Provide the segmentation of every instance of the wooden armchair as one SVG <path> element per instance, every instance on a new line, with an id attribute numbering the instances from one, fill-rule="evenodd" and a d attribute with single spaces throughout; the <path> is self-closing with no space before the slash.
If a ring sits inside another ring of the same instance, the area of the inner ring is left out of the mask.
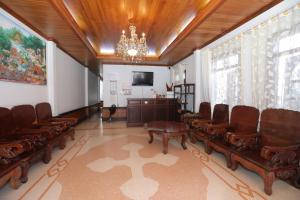
<path id="1" fill-rule="evenodd" d="M 47 144 L 46 138 L 41 135 L 38 135 L 34 133 L 22 134 L 16 131 L 13 120 L 11 111 L 9 109 L 0 107 L 0 187 L 9 181 L 11 185 L 15 189 L 19 187 L 21 182 L 27 182 L 27 174 L 30 160 L 45 155 L 45 150 L 44 146 Z"/>
<path id="2" fill-rule="evenodd" d="M 191 128 L 194 121 L 206 119 L 204 120 L 211 120 L 211 106 L 209 102 L 201 102 L 199 108 L 199 112 L 197 113 L 192 114 L 188 113 L 184 115 L 184 122 Z"/>
<path id="3" fill-rule="evenodd" d="M 208 132 L 211 132 L 213 128 L 228 126 L 229 120 L 229 106 L 225 104 L 216 104 L 214 107 L 212 120 L 202 119 L 194 120 L 192 123 L 193 128 L 191 136 L 193 141 L 198 140 L 203 141 L 205 145 L 205 151 L 207 151 L 207 140 L 210 138 Z"/>
<path id="4" fill-rule="evenodd" d="M 238 106 L 233 107 L 231 114 L 230 124 L 213 125 L 209 127 L 207 132 L 210 136 L 211 139 L 207 141 L 207 153 L 211 154 L 212 150 L 214 150 L 224 154 L 226 159 L 227 167 L 231 167 L 231 155 L 232 151 L 242 150 L 245 149 L 242 145 L 229 143 L 229 140 L 233 140 L 238 137 L 242 135 L 247 135 L 251 133 L 255 134 L 257 132 L 257 128 L 259 116 L 259 110 L 253 107 L 247 106 L 238 105 Z"/>
<path id="5" fill-rule="evenodd" d="M 20 106 L 16 106 L 11 109 L 14 121 L 18 132 L 22 134 L 26 134 L 30 132 L 40 133 L 47 137 L 47 154 L 45 160 L 45 162 L 49 162 L 51 159 L 51 152 L 53 147 L 57 145 L 59 145 L 60 149 L 64 149 L 66 144 L 65 133 L 64 129 L 60 126 L 55 124 L 39 123 L 36 120 L 36 116 L 34 108 L 32 105 L 18 105 Z"/>
<path id="6" fill-rule="evenodd" d="M 246 135 L 236 139 L 231 139 L 230 142 L 244 146 L 249 146 L 253 145 L 253 148 L 246 148 L 248 149 L 240 152 L 235 152 L 231 155 L 232 165 L 232 169 L 235 170 L 238 166 L 238 164 L 242 164 L 247 169 L 257 172 L 264 180 L 264 190 L 266 194 L 271 195 L 272 193 L 272 184 L 276 178 L 282 179 L 292 183 L 299 187 L 300 165 L 299 161 L 300 153 L 300 112 L 281 109 L 266 109 L 261 113 L 261 118 L 259 135 Z"/>
<path id="7" fill-rule="evenodd" d="M 78 120 L 75 118 L 67 118 L 53 117 L 51 107 L 49 103 L 40 103 L 35 106 L 35 109 L 38 123 L 41 125 L 41 124 L 46 125 L 46 126 L 50 124 L 51 125 L 59 126 L 64 130 L 62 131 L 67 131 L 66 135 L 69 135 L 73 141 L 74 139 L 75 131 L 73 127 L 77 124 Z"/>

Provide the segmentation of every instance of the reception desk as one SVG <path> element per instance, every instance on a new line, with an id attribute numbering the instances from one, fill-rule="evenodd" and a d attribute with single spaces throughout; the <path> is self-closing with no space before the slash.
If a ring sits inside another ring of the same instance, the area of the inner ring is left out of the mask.
<path id="1" fill-rule="evenodd" d="M 176 99 L 158 98 L 128 98 L 127 101 L 127 126 L 141 126 L 148 122 L 153 121 L 163 120 L 164 121 L 171 121 L 176 120 Z"/>

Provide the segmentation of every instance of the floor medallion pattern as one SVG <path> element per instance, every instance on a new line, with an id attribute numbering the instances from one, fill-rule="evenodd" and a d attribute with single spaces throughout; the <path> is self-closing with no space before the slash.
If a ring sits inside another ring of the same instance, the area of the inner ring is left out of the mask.
<path id="1" fill-rule="evenodd" d="M 143 166 L 148 163 L 155 163 L 160 164 L 166 166 L 170 166 L 176 163 L 178 157 L 171 155 L 164 155 L 160 153 L 155 156 L 151 158 L 145 158 L 140 156 L 138 151 L 145 147 L 143 145 L 131 143 L 126 145 L 121 148 L 124 150 L 129 151 L 129 158 L 124 160 L 116 160 L 107 157 L 102 159 L 99 159 L 87 165 L 91 170 L 99 172 L 105 172 L 111 169 L 116 166 L 120 166 L 124 165 L 131 168 L 132 178 L 123 184 L 120 188 L 123 194 L 128 197 L 132 199 L 136 199 L 145 200 L 149 199 L 152 195 L 156 193 L 158 188 L 159 184 L 158 182 L 152 179 L 144 177 L 143 170 Z"/>

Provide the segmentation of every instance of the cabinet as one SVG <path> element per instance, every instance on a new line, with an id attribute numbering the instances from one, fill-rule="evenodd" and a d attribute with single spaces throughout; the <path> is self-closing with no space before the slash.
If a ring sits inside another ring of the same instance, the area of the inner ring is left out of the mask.
<path id="1" fill-rule="evenodd" d="M 127 126 L 141 126 L 148 122 L 153 121 L 163 120 L 164 121 L 172 121 L 176 119 L 175 114 L 175 103 L 176 103 L 175 99 L 157 99 L 151 98 L 153 99 L 147 98 L 139 99 L 135 99 L 129 98 L 131 99 L 127 99 Z"/>

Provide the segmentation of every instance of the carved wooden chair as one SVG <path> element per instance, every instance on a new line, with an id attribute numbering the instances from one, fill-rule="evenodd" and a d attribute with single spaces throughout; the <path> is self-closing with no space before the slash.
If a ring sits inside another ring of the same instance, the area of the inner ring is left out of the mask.
<path id="1" fill-rule="evenodd" d="M 77 124 L 77 120 L 78 119 L 69 117 L 69 118 L 54 117 L 52 116 L 52 112 L 50 104 L 45 102 L 46 103 L 40 103 L 35 106 L 35 109 L 38 123 L 41 125 L 46 125 L 46 126 L 50 124 L 51 125 L 59 126 L 64 130 L 62 131 L 67 131 L 66 135 L 69 135 L 73 141 L 74 139 L 75 131 L 73 127 Z"/>
<path id="2" fill-rule="evenodd" d="M 16 131 L 11 112 L 9 109 L 0 107 L 0 187 L 9 181 L 11 185 L 15 189 L 19 187 L 21 182 L 23 183 L 27 181 L 27 174 L 30 160 L 45 155 L 45 146 L 47 142 L 45 137 L 41 135 L 33 133 L 21 134 Z"/>
<path id="3" fill-rule="evenodd" d="M 229 125 L 223 124 L 210 126 L 207 131 L 211 139 L 207 141 L 207 153 L 210 154 L 214 150 L 221 153 L 225 155 L 227 167 L 231 167 L 231 155 L 232 151 L 241 150 L 245 148 L 241 145 L 233 145 L 228 142 L 228 138 L 232 135 L 238 136 L 242 135 L 246 135 L 250 133 L 256 133 L 258 124 L 259 114 L 259 110 L 253 107 L 247 106 L 238 105 L 238 106 L 233 107 L 231 114 L 230 123 Z"/>
<path id="4" fill-rule="evenodd" d="M 192 128 L 192 124 L 194 121 L 206 119 L 204 120 L 211 120 L 211 106 L 209 102 L 201 102 L 199 108 L 199 112 L 197 113 L 192 114 L 188 113 L 184 115 L 184 122 L 191 128 Z"/>
<path id="5" fill-rule="evenodd" d="M 299 160 L 300 154 L 300 112 L 281 109 L 267 109 L 262 112 L 260 126 L 259 135 L 255 134 L 242 135 L 237 137 L 230 137 L 230 143 L 248 147 L 247 150 L 239 152 L 235 152 L 231 155 L 232 165 L 232 169 L 235 170 L 239 164 L 250 170 L 257 172 L 264 180 L 264 190 L 266 194 L 271 195 L 272 193 L 272 184 L 276 178 L 294 182 L 294 185 L 299 186 L 299 178 L 300 174 L 299 170 L 300 166 Z"/>
<path id="6" fill-rule="evenodd" d="M 203 141 L 205 146 L 205 151 L 207 151 L 207 139 L 208 141 L 210 135 L 207 133 L 213 128 L 211 127 L 222 126 L 228 126 L 229 120 L 229 106 L 226 104 L 216 104 L 214 107 L 212 120 L 203 119 L 201 120 L 194 120 L 192 123 L 192 127 L 195 127 L 192 131 L 191 137 L 193 143 L 197 140 Z"/>
<path id="7" fill-rule="evenodd" d="M 40 133 L 42 129 L 42 134 L 46 136 L 48 141 L 47 146 L 47 154 L 44 162 L 49 162 L 51 159 L 51 152 L 53 147 L 59 145 L 60 149 L 64 149 L 66 144 L 65 133 L 64 128 L 58 125 L 54 124 L 44 124 L 46 123 L 39 124 L 36 119 L 36 116 L 34 108 L 32 105 L 18 105 L 20 106 L 16 106 L 11 109 L 13 117 L 17 130 L 21 133 L 25 134 L 28 132 L 35 132 Z"/>

